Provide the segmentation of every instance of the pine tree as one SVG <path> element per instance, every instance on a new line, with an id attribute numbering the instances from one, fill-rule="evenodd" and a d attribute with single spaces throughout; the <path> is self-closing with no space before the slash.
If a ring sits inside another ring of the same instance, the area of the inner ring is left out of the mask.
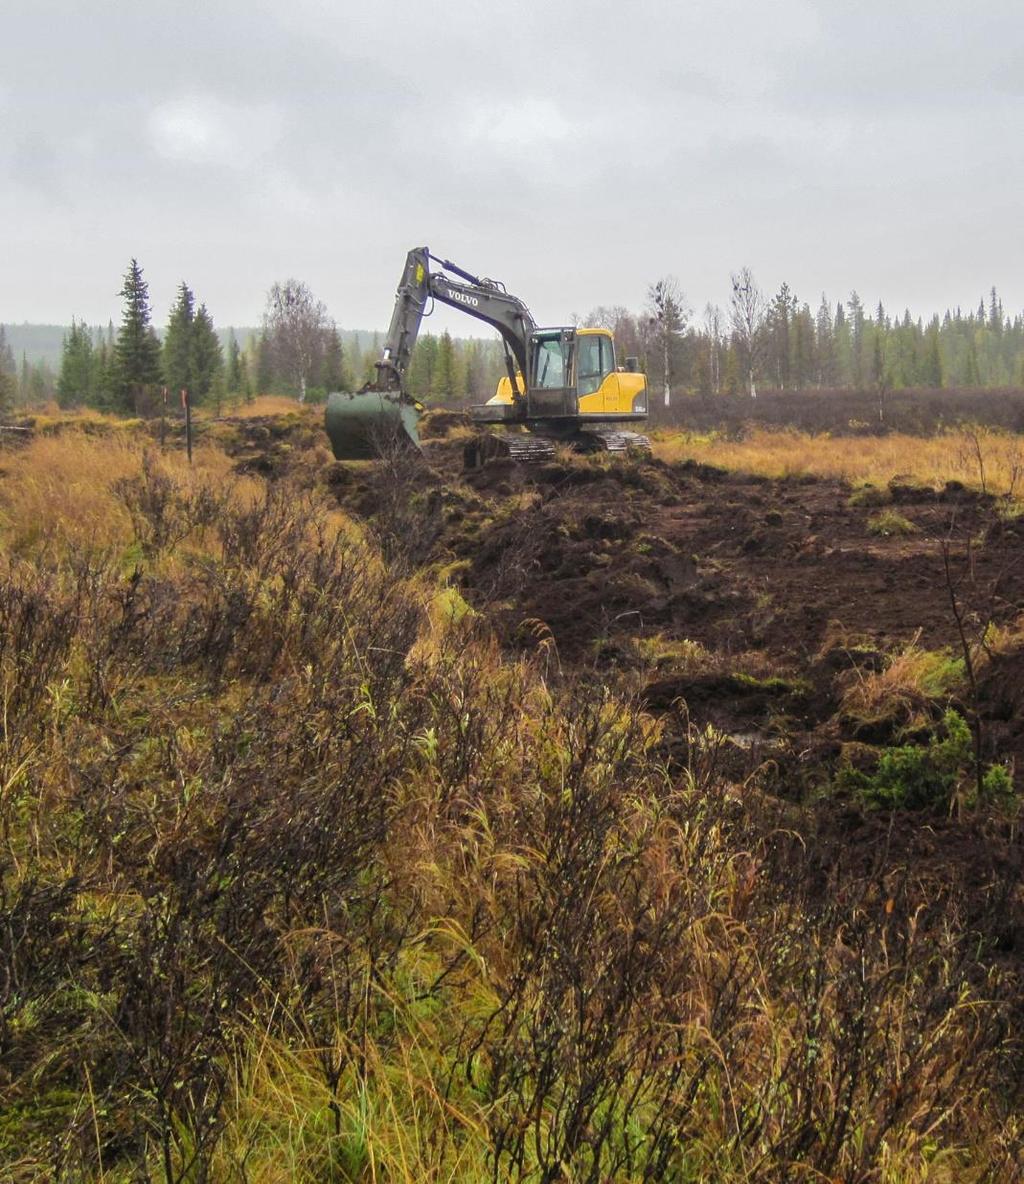
<path id="1" fill-rule="evenodd" d="M 94 352 L 94 381 L 89 404 L 98 409 L 107 411 L 116 409 L 118 401 L 117 395 L 119 378 L 116 356 L 113 348 L 101 333 L 101 342 Z"/>
<path id="2" fill-rule="evenodd" d="M 365 365 L 363 354 L 359 344 L 358 334 L 354 334 L 347 348 L 346 359 L 347 363 L 346 370 L 346 381 L 351 384 L 352 389 L 356 389 L 362 385 Z"/>
<path id="3" fill-rule="evenodd" d="M 121 328 L 118 333 L 115 348 L 118 373 L 118 394 L 121 411 L 131 411 L 146 388 L 160 382 L 160 346 L 151 325 L 148 288 L 137 260 L 132 258 L 120 294 L 124 300 Z"/>
<path id="4" fill-rule="evenodd" d="M 843 305 L 837 302 L 832 333 L 834 343 L 835 369 L 835 378 L 837 385 L 849 385 L 851 381 L 851 337 L 850 328 Z"/>
<path id="5" fill-rule="evenodd" d="M 363 372 L 363 382 L 372 382 L 376 380 L 377 374 L 376 365 L 380 358 L 381 346 L 378 332 L 374 331 L 369 348 L 364 355 Z M 411 366 L 413 358 L 409 360 Z M 413 353 L 415 357 L 415 347 Z"/>
<path id="6" fill-rule="evenodd" d="M 649 321 L 655 329 L 662 377 L 663 398 L 665 407 L 670 407 L 672 378 L 677 377 L 680 367 L 678 359 L 680 344 L 690 311 L 677 281 L 674 277 L 664 276 L 648 287 L 648 307 Z"/>
<path id="7" fill-rule="evenodd" d="M 996 333 L 1002 332 L 1003 324 L 1003 307 L 994 285 L 990 292 L 989 319 L 989 329 Z"/>
<path id="8" fill-rule="evenodd" d="M 848 303 L 848 317 L 850 348 L 850 376 L 854 387 L 858 390 L 863 389 L 864 369 L 865 322 L 865 317 L 863 305 L 856 291 L 852 291 Z"/>
<path id="9" fill-rule="evenodd" d="M 61 407 L 90 403 L 93 397 L 96 374 L 94 352 L 91 333 L 88 328 L 72 319 L 70 332 L 66 334 L 63 342 L 61 367 L 57 385 L 58 401 Z"/>
<path id="10" fill-rule="evenodd" d="M 876 331 L 873 335 L 872 364 L 872 383 L 877 391 L 883 390 L 885 386 L 885 367 L 882 334 Z"/>
<path id="11" fill-rule="evenodd" d="M 350 384 L 346 383 L 344 360 L 344 351 L 340 335 L 336 327 L 332 326 L 327 333 L 320 379 L 320 384 L 327 393 L 332 392 L 346 390 Z"/>
<path id="12" fill-rule="evenodd" d="M 797 303 L 787 284 L 783 283 L 769 310 L 768 317 L 769 338 L 768 347 L 770 352 L 769 369 L 779 389 L 786 390 L 791 384 L 792 343 L 791 339 L 792 323 L 796 314 Z"/>
<path id="13" fill-rule="evenodd" d="M 818 386 L 836 386 L 836 349 L 835 338 L 832 327 L 832 307 L 822 291 L 821 303 L 818 307 L 818 317 L 815 327 L 815 335 L 817 339 L 818 371 Z"/>
<path id="14" fill-rule="evenodd" d="M 814 383 L 816 374 L 815 322 L 809 305 L 804 302 L 795 318 L 793 324 L 793 378 L 797 388 L 803 388 Z"/>
<path id="15" fill-rule="evenodd" d="M 223 359 L 219 340 L 210 315 L 204 303 L 195 312 L 191 330 L 190 355 L 191 389 L 197 403 L 204 401 L 214 389 L 223 367 Z"/>
<path id="16" fill-rule="evenodd" d="M 929 327 L 921 372 L 921 380 L 923 385 L 932 388 L 941 388 L 943 384 L 943 371 L 939 338 L 939 327 L 937 321 Z"/>
<path id="17" fill-rule="evenodd" d="M 276 392 L 273 373 L 272 354 L 265 329 L 258 336 L 255 347 L 255 370 L 256 392 L 260 394 Z"/>
<path id="18" fill-rule="evenodd" d="M 175 399 L 182 390 L 187 389 L 193 394 L 192 353 L 193 328 L 195 319 L 195 307 L 194 294 L 184 281 L 179 285 L 177 298 L 171 310 L 163 344 L 163 371 L 166 382 Z"/>
<path id="19" fill-rule="evenodd" d="M 963 381 L 964 385 L 970 387 L 977 387 L 981 385 L 976 342 L 973 333 L 968 336 L 966 360 Z"/>
<path id="20" fill-rule="evenodd" d="M 226 383 L 229 394 L 236 395 L 241 394 L 243 389 L 242 378 L 242 361 L 240 348 L 233 330 L 229 330 L 227 361 Z"/>
<path id="21" fill-rule="evenodd" d="M 468 398 L 472 400 L 482 400 L 487 397 L 485 365 L 481 356 L 481 352 L 478 341 L 473 340 L 468 343 L 465 353 L 465 389 Z"/>
<path id="22" fill-rule="evenodd" d="M 431 334 L 426 334 L 419 337 L 413 350 L 407 372 L 408 391 L 420 399 L 428 399 L 432 393 L 439 349 L 438 339 Z M 379 355 L 379 351 L 374 350 L 374 359 Z"/>
<path id="23" fill-rule="evenodd" d="M 30 370 L 26 402 L 32 405 L 39 405 L 53 398 L 56 394 L 56 378 L 49 364 L 44 359 L 35 363 Z"/>
<path id="24" fill-rule="evenodd" d="M 184 389 L 188 390 L 194 403 L 201 403 L 210 395 L 222 370 L 223 362 L 219 339 L 205 305 L 196 308 L 194 292 L 183 281 L 179 286 L 177 299 L 171 311 L 163 347 L 164 372 L 168 385 L 175 394 Z"/>
<path id="25" fill-rule="evenodd" d="M 454 340 L 454 357 L 452 399 L 458 401 L 465 401 L 468 392 L 467 379 L 467 358 L 469 347 L 472 343 L 459 340 Z"/>
<path id="26" fill-rule="evenodd" d="M 452 399 L 455 387 L 455 357 L 453 341 L 448 330 L 444 330 L 438 345 L 435 366 L 431 386 L 431 394 L 439 399 L 446 400 Z"/>
<path id="27" fill-rule="evenodd" d="M 4 326 L 0 324 L 0 373 L 4 373 L 12 377 L 16 375 L 17 370 L 15 357 L 12 349 L 7 339 L 6 331 Z"/>
<path id="28" fill-rule="evenodd" d="M 17 369 L 14 354 L 7 339 L 4 326 L 0 324 L 0 413 L 5 413 L 10 410 L 14 402 L 17 388 L 16 377 Z"/>
<path id="29" fill-rule="evenodd" d="M 249 376 L 249 360 L 247 355 L 242 354 L 239 360 L 239 391 L 247 404 L 253 401 L 253 392 L 251 380 Z"/>

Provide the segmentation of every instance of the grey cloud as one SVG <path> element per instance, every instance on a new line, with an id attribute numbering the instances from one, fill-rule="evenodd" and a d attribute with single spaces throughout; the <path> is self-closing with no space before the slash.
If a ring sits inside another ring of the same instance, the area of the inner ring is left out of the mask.
<path id="1" fill-rule="evenodd" d="M 729 271 L 749 262 L 767 287 L 786 279 L 804 296 L 857 287 L 867 301 L 918 299 L 922 311 L 998 282 L 1008 304 L 1024 303 L 1024 288 L 1011 290 L 1024 265 L 1011 211 L 1024 171 L 1018 150 L 1024 17 L 1001 0 L 983 6 L 741 0 L 523 3 L 516 8 L 459 0 L 440 5 L 398 0 L 175 2 L 89 5 L 16 0 L 4 17 L 8 48 L 0 94 L 0 235 L 17 226 L 0 286 L 0 319 L 59 319 L 76 313 L 105 321 L 126 259 L 134 253 L 144 262 L 161 318 L 179 279 L 187 277 L 221 320 L 254 321 L 269 283 L 289 273 L 307 279 L 344 325 L 383 324 L 404 250 L 417 240 L 511 283 L 550 321 L 601 303 L 638 304 L 655 275 L 676 272 L 694 303 L 725 298 Z M 943 256 L 920 248 L 923 235 L 936 240 Z"/>

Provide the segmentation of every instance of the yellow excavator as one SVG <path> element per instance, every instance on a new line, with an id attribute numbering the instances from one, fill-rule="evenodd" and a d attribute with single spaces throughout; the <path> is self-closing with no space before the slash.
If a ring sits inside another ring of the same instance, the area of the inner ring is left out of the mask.
<path id="1" fill-rule="evenodd" d="M 326 427 L 336 459 L 372 458 L 396 447 L 419 447 L 417 421 L 424 408 L 406 389 L 406 375 L 427 304 L 433 300 L 466 313 L 496 328 L 503 343 L 506 372 L 488 403 L 470 407 L 471 421 L 482 429 L 465 447 L 465 465 L 473 468 L 501 455 L 527 461 L 549 458 L 560 444 L 581 451 L 623 452 L 631 448 L 649 450 L 647 437 L 629 428 L 648 419 L 647 381 L 632 357 L 618 365 L 612 335 L 606 329 L 573 327 L 538 328 L 526 304 L 495 280 L 478 277 L 447 260 L 436 258 L 424 247 L 409 251 L 389 327 L 374 378 L 359 391 L 331 393 L 326 410 Z"/>

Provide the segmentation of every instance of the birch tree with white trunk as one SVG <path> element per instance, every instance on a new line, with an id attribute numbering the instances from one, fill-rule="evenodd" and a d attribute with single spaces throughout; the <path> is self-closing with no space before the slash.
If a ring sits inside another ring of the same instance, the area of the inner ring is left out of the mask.
<path id="1" fill-rule="evenodd" d="M 755 375 L 759 365 L 764 342 L 764 329 L 766 313 L 766 301 L 763 293 L 757 284 L 749 267 L 743 267 L 739 272 L 732 275 L 732 296 L 730 306 L 730 316 L 732 331 L 748 381 L 750 398 L 757 398 Z"/>
<path id="2" fill-rule="evenodd" d="M 335 326 L 327 311 L 326 305 L 316 297 L 305 283 L 290 278 L 283 283 L 275 283 L 268 293 L 266 310 L 263 320 L 267 343 L 271 353 L 273 369 L 298 390 L 300 402 L 304 402 L 308 385 L 319 372 L 329 336 Z"/>

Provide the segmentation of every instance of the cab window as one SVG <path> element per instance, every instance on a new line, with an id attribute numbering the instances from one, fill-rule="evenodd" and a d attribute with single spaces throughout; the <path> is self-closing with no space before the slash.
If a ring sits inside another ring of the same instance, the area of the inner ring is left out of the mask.
<path id="1" fill-rule="evenodd" d="M 600 337 L 601 347 L 601 370 L 602 378 L 615 371 L 614 345 L 612 339 L 603 335 Z"/>
<path id="2" fill-rule="evenodd" d="M 568 365 L 571 348 L 563 344 L 559 335 L 545 338 L 536 338 L 534 344 L 534 383 L 536 387 L 546 389 L 557 389 L 566 387 Z"/>
<path id="3" fill-rule="evenodd" d="M 601 349 L 602 335 L 580 335 L 578 347 L 577 390 L 580 397 L 597 391 L 603 379 Z"/>

